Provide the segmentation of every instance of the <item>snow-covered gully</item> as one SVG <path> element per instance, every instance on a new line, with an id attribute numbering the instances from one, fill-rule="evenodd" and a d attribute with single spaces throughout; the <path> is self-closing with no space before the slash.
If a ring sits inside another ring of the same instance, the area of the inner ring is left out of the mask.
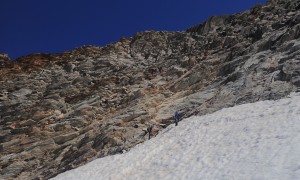
<path id="1" fill-rule="evenodd" d="M 126 153 L 98 159 L 78 168 L 59 175 L 53 179 L 151 179 L 155 180 L 160 179 L 241 179 L 245 180 L 250 179 L 300 179 L 300 94 L 293 94 L 289 97 L 276 101 L 266 101 L 242 105 L 231 108 L 224 109 L 214 113 L 199 117 L 191 117 L 180 122 L 178 126 L 171 125 L 161 132 L 158 136 L 135 147 Z"/>

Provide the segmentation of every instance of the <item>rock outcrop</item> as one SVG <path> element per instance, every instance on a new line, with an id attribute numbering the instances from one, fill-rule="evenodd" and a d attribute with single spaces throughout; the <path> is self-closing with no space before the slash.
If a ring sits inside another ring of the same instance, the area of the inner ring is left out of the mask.
<path id="1" fill-rule="evenodd" d="M 122 38 L 117 42 L 103 47 L 85 46 L 60 54 L 33 54 L 10 61 L 7 55 L 0 55 L 0 157 L 1 179 L 10 178 L 20 179 L 49 178 L 67 170 L 80 166 L 96 158 L 123 152 L 147 139 L 147 126 L 154 123 L 153 136 L 161 129 L 172 123 L 174 111 L 179 111 L 183 117 L 207 114 L 223 108 L 256 101 L 281 98 L 294 91 L 298 91 L 300 86 L 300 2 L 296 1 L 271 0 L 265 5 L 258 5 L 243 13 L 220 17 L 212 17 L 206 22 L 188 29 L 184 32 L 148 31 L 138 33 L 130 38 Z"/>

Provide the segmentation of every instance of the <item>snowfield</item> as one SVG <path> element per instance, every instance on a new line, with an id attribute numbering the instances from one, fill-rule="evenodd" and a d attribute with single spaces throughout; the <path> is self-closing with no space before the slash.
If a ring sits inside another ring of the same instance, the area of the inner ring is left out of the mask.
<path id="1" fill-rule="evenodd" d="M 179 122 L 178 126 L 171 125 L 162 131 L 158 136 L 135 147 L 126 153 L 98 159 L 76 169 L 71 170 L 61 174 L 53 179 L 109 179 L 113 180 L 124 179 L 151 179 L 155 180 L 162 179 L 168 179 L 172 180 L 181 179 L 202 179 L 206 180 L 215 179 L 221 180 L 228 179 L 248 180 L 249 179 L 277 180 L 289 179 L 293 180 L 300 179 L 300 94 L 294 93 L 287 98 L 276 101 L 264 101 L 251 104 L 247 104 L 221 110 L 212 114 L 199 117 L 192 117 Z"/>

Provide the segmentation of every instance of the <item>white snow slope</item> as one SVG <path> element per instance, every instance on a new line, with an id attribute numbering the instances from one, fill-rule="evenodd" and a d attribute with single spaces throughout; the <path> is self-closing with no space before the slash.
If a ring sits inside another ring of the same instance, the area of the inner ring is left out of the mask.
<path id="1" fill-rule="evenodd" d="M 242 105 L 221 110 L 212 114 L 199 117 L 191 117 L 180 122 L 178 126 L 171 125 L 161 132 L 158 136 L 135 147 L 126 153 L 98 159 L 76 169 L 68 171 L 57 176 L 53 179 L 110 179 L 114 180 L 123 179 L 151 179 L 155 180 L 162 179 L 168 179 L 172 180 L 181 179 L 202 179 L 206 180 L 215 179 L 236 179 L 240 180 L 255 179 L 277 180 L 289 179 L 293 180 L 300 179 L 300 94 L 293 94 L 287 98 L 276 101 L 266 101 Z"/>

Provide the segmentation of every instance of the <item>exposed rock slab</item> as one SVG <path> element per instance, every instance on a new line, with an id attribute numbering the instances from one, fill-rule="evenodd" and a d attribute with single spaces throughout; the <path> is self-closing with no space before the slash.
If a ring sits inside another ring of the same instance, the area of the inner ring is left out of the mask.
<path id="1" fill-rule="evenodd" d="M 60 54 L 33 54 L 11 61 L 7 55 L 0 55 L 0 156 L 0 165 L 1 177 L 21 179 L 48 178 L 67 170 L 81 165 L 96 158 L 125 151 L 147 139 L 147 127 L 151 124 L 156 125 L 150 135 L 154 136 L 160 130 L 173 122 L 173 115 L 176 110 L 180 112 L 182 117 L 211 113 L 225 107 L 262 100 L 282 98 L 294 91 L 300 91 L 299 59 L 300 55 L 300 8 L 298 0 L 287 1 L 271 0 L 265 6 L 259 5 L 243 13 L 220 17 L 212 17 L 206 22 L 190 28 L 186 32 L 147 31 L 138 33 L 130 38 L 123 38 L 117 42 L 103 47 L 85 46 Z"/>

